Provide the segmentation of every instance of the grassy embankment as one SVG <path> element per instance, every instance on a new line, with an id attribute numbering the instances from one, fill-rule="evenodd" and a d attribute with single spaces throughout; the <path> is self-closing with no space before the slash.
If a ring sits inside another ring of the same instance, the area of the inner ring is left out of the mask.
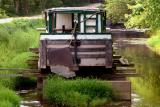
<path id="1" fill-rule="evenodd" d="M 50 102 L 56 105 L 60 106 L 79 107 L 95 107 L 106 104 L 112 101 L 116 100 L 116 96 L 110 84 L 104 81 L 102 81 L 95 79 L 85 79 L 67 80 L 64 79 L 56 76 L 48 78 L 45 82 L 44 91 L 44 98 Z"/>
<path id="2" fill-rule="evenodd" d="M 37 32 L 35 28 L 38 27 L 42 27 L 42 20 L 38 19 L 40 20 L 17 20 L 10 23 L 2 24 L 0 26 L 0 68 L 28 68 L 28 64 L 27 66 L 26 61 L 28 59 L 31 54 L 28 50 L 29 47 L 36 47 L 38 44 L 39 36 L 39 32 Z M 35 82 L 35 78 L 25 78 L 25 79 L 20 77 L 10 78 L 6 77 L 7 75 L 5 74 L 15 74 L 15 72 L 7 71 L 1 71 L 0 74 L 1 78 L 0 79 L 0 107 L 19 107 L 20 99 L 20 97 L 16 95 L 17 94 L 13 91 L 16 87 L 17 88 L 23 84 L 23 86 L 29 86 L 34 84 Z"/>
<path id="3" fill-rule="evenodd" d="M 160 54 L 160 31 L 157 31 L 153 33 L 150 39 L 148 39 L 147 43 L 148 43 L 150 47 L 151 45 L 151 49 L 153 49 L 153 51 L 158 52 L 156 53 Z"/>

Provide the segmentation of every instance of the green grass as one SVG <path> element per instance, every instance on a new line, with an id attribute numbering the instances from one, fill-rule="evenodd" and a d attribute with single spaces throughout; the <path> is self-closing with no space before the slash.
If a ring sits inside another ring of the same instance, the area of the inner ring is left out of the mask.
<path id="1" fill-rule="evenodd" d="M 150 35 L 152 35 L 151 38 L 149 38 L 147 42 L 149 45 L 149 47 L 150 45 L 153 50 L 154 51 L 160 54 L 160 31 L 157 31 L 152 34 Z"/>
<path id="2" fill-rule="evenodd" d="M 62 78 L 54 76 L 49 78 L 45 81 L 44 92 L 44 98 L 51 102 L 60 106 L 64 106 L 79 107 L 86 107 L 90 106 L 94 107 L 105 104 L 111 101 L 115 100 L 115 96 L 116 96 L 110 84 L 96 79 L 82 79 L 70 80 L 66 80 Z"/>
<path id="3" fill-rule="evenodd" d="M 21 98 L 13 91 L 7 88 L 4 88 L 1 84 L 0 86 L 0 107 L 19 107 L 20 106 L 20 102 Z"/>

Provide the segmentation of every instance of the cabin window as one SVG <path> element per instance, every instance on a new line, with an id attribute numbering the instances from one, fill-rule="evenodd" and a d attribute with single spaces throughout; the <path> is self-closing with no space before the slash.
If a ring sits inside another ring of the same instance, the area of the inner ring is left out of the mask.
<path id="1" fill-rule="evenodd" d="M 72 33 L 72 32 L 74 28 L 75 23 L 74 23 L 75 21 L 78 22 L 76 29 L 77 32 L 80 33 L 101 33 L 103 28 L 102 25 L 103 23 L 102 14 L 90 14 L 82 13 L 84 14 L 80 13 L 67 13 L 59 12 L 55 12 L 51 14 L 50 13 L 48 18 L 47 16 L 46 19 L 48 21 L 46 21 L 48 25 L 46 26 L 50 26 L 48 28 L 49 33 Z M 49 21 L 48 19 L 49 17 Z"/>
<path id="2" fill-rule="evenodd" d="M 71 31 L 72 29 L 72 14 L 69 14 L 57 13 L 56 18 L 57 19 L 56 22 L 56 29 L 57 33 L 62 33 L 64 28 L 65 31 L 66 30 Z"/>
<path id="3" fill-rule="evenodd" d="M 98 27 L 98 16 L 96 13 L 95 15 L 91 14 L 83 14 L 81 17 L 81 21 L 82 19 L 85 20 L 84 23 L 81 24 L 82 33 L 98 33 L 98 29 L 97 31 Z"/>

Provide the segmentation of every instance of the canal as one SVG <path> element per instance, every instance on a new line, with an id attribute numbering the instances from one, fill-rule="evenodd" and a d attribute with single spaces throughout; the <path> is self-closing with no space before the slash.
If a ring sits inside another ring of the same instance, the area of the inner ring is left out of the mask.
<path id="1" fill-rule="evenodd" d="M 136 72 L 143 75 L 141 76 L 143 77 L 136 77 L 128 78 L 132 83 L 132 107 L 160 107 L 160 56 L 151 50 L 146 44 L 147 38 L 120 38 L 122 39 L 117 39 L 116 41 L 118 49 L 117 51 L 123 56 L 135 63 Z"/>
<path id="2" fill-rule="evenodd" d="M 115 40 L 115 45 L 117 48 L 117 50 L 116 51 L 121 55 L 128 59 L 130 61 L 135 63 L 136 72 L 143 75 L 140 76 L 142 77 L 136 77 L 128 78 L 132 83 L 132 103 L 131 107 L 160 107 L 160 56 L 150 50 L 150 49 L 146 44 L 146 38 L 121 38 Z M 23 101 L 21 103 L 21 107 L 52 107 L 41 103 L 40 104 L 41 98 L 39 96 L 38 92 L 35 90 L 23 90 L 18 93 L 23 97 Z M 128 106 L 120 106 L 123 107 L 130 107 Z"/>

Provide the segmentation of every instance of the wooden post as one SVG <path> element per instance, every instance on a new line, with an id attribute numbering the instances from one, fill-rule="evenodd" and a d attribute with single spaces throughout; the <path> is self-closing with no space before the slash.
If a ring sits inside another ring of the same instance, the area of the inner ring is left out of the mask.
<path id="1" fill-rule="evenodd" d="M 113 63 L 112 58 L 113 55 L 112 52 L 113 54 L 112 50 L 113 52 L 112 47 L 112 40 L 106 40 L 106 68 L 112 68 L 112 61 Z"/>
<path id="2" fill-rule="evenodd" d="M 40 53 L 40 69 L 43 69 L 41 68 L 45 69 L 47 65 L 47 48 L 46 50 L 47 45 L 47 41 L 45 40 L 41 40 L 40 43 L 40 51 L 39 49 Z"/>

